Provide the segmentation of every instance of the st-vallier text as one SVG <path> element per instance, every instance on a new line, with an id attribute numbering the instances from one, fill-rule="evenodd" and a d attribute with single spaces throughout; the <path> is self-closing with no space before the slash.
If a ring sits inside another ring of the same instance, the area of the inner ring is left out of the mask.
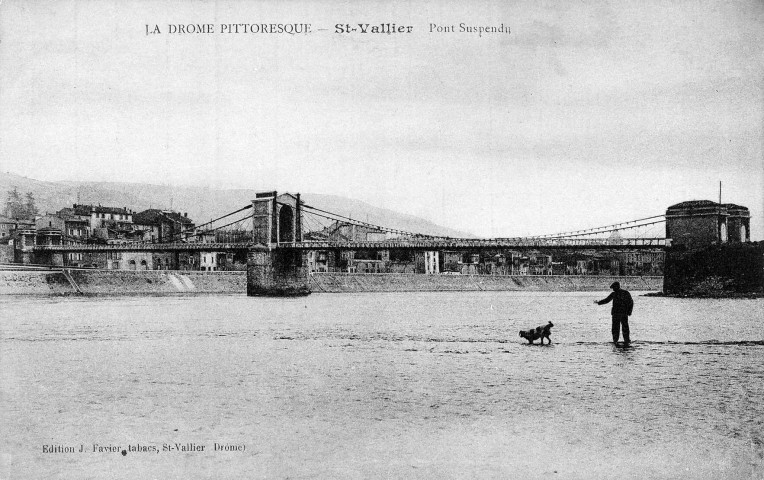
<path id="1" fill-rule="evenodd" d="M 152 443 L 134 443 L 122 445 L 116 444 L 102 444 L 96 443 L 73 445 L 60 445 L 50 444 L 42 445 L 42 453 L 114 453 L 124 455 L 131 453 L 149 453 L 172 452 L 186 453 L 187 452 L 242 452 L 246 451 L 246 444 L 234 444 L 222 442 L 214 442 L 210 445 L 193 442 L 175 442 L 171 443 L 154 444 Z"/>
<path id="2" fill-rule="evenodd" d="M 415 26 L 407 25 L 398 25 L 394 23 L 389 23 L 371 24 L 367 23 L 347 24 L 335 24 L 335 33 L 342 34 L 360 33 L 361 34 L 385 34 L 389 35 L 397 33 L 412 33 Z"/>

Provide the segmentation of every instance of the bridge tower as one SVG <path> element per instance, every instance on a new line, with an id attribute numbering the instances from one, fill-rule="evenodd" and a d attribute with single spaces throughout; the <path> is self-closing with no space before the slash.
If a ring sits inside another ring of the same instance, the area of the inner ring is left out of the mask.
<path id="1" fill-rule="evenodd" d="M 736 243 L 750 242 L 750 213 L 747 207 L 734 204 L 721 204 L 707 200 L 694 200 L 680 203 L 669 207 L 666 211 L 666 237 L 672 239 L 672 246 L 682 246 L 687 249 L 692 250 L 702 249 L 715 244 Z"/>
<path id="2" fill-rule="evenodd" d="M 299 194 L 294 195 L 287 193 L 279 195 L 276 191 L 257 193 L 253 202 L 253 241 L 255 245 L 247 254 L 247 296 L 285 296 L 304 295 L 309 294 L 307 257 L 302 251 L 294 248 L 296 242 L 302 242 L 302 208 Z"/>
<path id="3" fill-rule="evenodd" d="M 764 243 L 758 242 L 750 243 L 750 213 L 747 207 L 734 204 L 722 204 L 707 200 L 695 200 L 672 205 L 666 210 L 666 237 L 672 239 L 672 246 L 666 252 L 664 275 L 664 293 L 709 296 L 721 295 L 730 292 L 739 293 L 764 292 Z"/>
<path id="4" fill-rule="evenodd" d="M 300 194 L 293 195 L 288 193 L 279 195 L 276 191 L 270 192 L 257 193 L 253 202 L 253 241 L 258 244 L 269 245 L 293 243 L 302 241 L 302 218 Z"/>

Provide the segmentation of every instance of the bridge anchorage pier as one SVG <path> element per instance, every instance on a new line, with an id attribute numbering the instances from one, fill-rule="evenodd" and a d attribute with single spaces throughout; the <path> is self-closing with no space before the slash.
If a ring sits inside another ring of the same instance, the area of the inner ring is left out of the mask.
<path id="1" fill-rule="evenodd" d="M 247 255 L 247 296 L 302 296 L 310 294 L 308 275 L 307 254 L 300 249 L 290 248 L 297 242 L 302 241 L 301 210 L 300 195 L 283 194 L 279 196 L 276 191 L 259 193 L 253 201 L 253 242 L 255 246 L 250 249 Z"/>
<path id="2" fill-rule="evenodd" d="M 303 252 L 297 250 L 279 249 L 272 250 L 252 250 L 247 253 L 247 296 L 303 296 L 311 293 L 308 283 L 307 267 Z"/>

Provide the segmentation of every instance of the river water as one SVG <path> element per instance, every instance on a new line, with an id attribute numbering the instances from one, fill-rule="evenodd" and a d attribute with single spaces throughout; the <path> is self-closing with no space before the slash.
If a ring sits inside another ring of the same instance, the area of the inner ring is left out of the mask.
<path id="1" fill-rule="evenodd" d="M 645 297 L 633 292 L 636 304 L 631 323 L 633 346 L 625 349 L 610 345 L 609 307 L 592 304 L 607 293 L 458 292 L 454 293 L 317 294 L 297 299 L 250 298 L 243 296 L 151 297 L 0 297 L 0 429 L 0 478 L 734 478 L 764 478 L 764 300 L 698 300 Z M 551 346 L 525 345 L 517 331 L 554 321 Z M 115 451 L 94 451 L 94 443 Z M 215 443 L 232 447 L 215 452 Z"/>

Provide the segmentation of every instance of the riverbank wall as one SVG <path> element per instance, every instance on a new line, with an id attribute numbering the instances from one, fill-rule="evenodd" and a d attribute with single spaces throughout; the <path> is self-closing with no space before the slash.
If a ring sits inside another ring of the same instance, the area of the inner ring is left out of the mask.
<path id="1" fill-rule="evenodd" d="M 0 272 L 0 295 L 74 295 L 78 294 L 91 295 L 148 295 L 229 293 L 246 294 L 246 272 L 145 271 L 104 270 L 28 271 L 9 270 Z"/>
<path id="2" fill-rule="evenodd" d="M 29 271 L 9 270 L 0 272 L 0 295 L 158 295 L 181 294 L 246 294 L 246 272 L 143 271 L 103 270 Z M 663 291 L 663 277 L 575 276 L 499 276 L 455 275 L 389 274 L 320 273 L 309 275 L 309 288 L 314 293 L 451 291 L 608 291 L 612 282 L 619 281 L 624 289 L 636 291 Z"/>
<path id="3" fill-rule="evenodd" d="M 619 281 L 624 289 L 636 291 L 662 291 L 664 277 L 658 276 L 632 277 L 618 276 L 511 276 L 475 275 L 433 275 L 411 274 L 365 274 L 320 273 L 311 275 L 309 286 L 313 293 L 368 292 L 442 291 L 556 291 L 563 292 L 586 291 L 609 291 L 613 281 Z"/>
<path id="4" fill-rule="evenodd" d="M 703 249 L 689 250 L 680 247 L 669 249 L 666 254 L 665 267 L 665 283 L 664 294 L 675 296 L 702 297 L 724 297 L 749 294 L 758 295 L 764 294 L 764 242 L 731 243 L 730 244 L 712 245 Z"/>

